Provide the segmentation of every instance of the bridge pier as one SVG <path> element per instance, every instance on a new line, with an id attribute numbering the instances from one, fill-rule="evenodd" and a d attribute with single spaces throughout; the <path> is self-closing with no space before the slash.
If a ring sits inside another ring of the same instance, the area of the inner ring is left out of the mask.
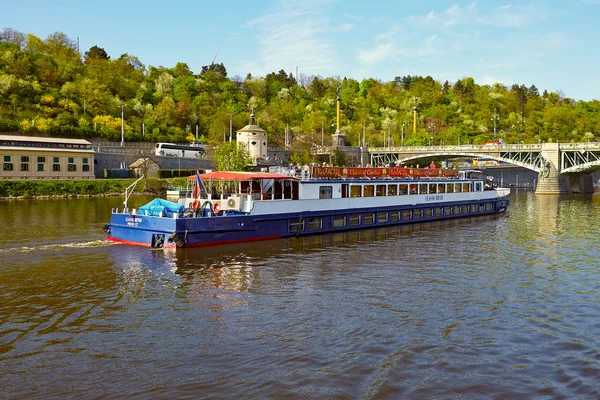
<path id="1" fill-rule="evenodd" d="M 541 156 L 549 163 L 550 168 L 544 167 L 540 173 L 536 190 L 536 194 L 557 194 L 580 193 L 594 193 L 592 174 L 561 174 L 558 170 L 561 164 L 561 157 L 558 143 L 544 143 L 542 146 Z"/>

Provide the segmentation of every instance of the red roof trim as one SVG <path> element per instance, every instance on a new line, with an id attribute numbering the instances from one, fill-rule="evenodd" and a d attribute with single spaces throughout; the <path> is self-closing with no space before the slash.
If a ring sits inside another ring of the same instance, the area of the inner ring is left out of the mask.
<path id="1" fill-rule="evenodd" d="M 209 179 L 217 180 L 238 181 L 244 181 L 254 179 L 268 179 L 281 180 L 285 179 L 290 180 L 297 180 L 297 178 L 289 176 L 279 174 L 275 173 L 261 172 L 240 172 L 218 171 L 202 174 L 201 175 L 202 180 Z M 196 175 L 188 176 L 188 180 L 192 180 L 196 179 Z"/>

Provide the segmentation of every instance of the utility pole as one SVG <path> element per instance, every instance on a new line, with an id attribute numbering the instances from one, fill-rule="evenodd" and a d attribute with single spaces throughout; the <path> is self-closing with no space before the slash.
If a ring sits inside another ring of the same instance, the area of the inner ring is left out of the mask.
<path id="1" fill-rule="evenodd" d="M 118 107 L 121 107 L 122 111 L 122 118 L 121 135 L 121 147 L 125 146 L 124 145 L 124 109 L 125 105 L 121 105 Z"/>
<path id="2" fill-rule="evenodd" d="M 414 97 L 413 117 L 413 134 L 417 133 L 416 132 L 417 124 L 417 109 L 418 97 Z"/>
<path id="3" fill-rule="evenodd" d="M 322 122 L 322 141 L 321 146 L 324 146 L 324 122 Z"/>

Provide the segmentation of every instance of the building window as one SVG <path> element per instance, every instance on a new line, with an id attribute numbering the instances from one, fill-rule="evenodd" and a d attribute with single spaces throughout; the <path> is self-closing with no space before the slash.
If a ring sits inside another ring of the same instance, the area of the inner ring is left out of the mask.
<path id="1" fill-rule="evenodd" d="M 53 171 L 55 172 L 60 171 L 60 164 L 53 164 Z"/>
<path id="2" fill-rule="evenodd" d="M 366 224 L 373 224 L 375 220 L 375 216 L 374 213 L 368 213 L 364 215 L 363 223 Z"/>
<path id="3" fill-rule="evenodd" d="M 11 163 L 5 162 L 3 165 L 3 171 L 13 171 L 13 164 Z"/>
<path id="4" fill-rule="evenodd" d="M 82 171 L 87 172 L 90 170 L 90 166 L 87 164 L 83 164 L 82 167 Z"/>
<path id="5" fill-rule="evenodd" d="M 59 163 L 59 157 L 53 157 L 53 163 Z"/>
<path id="6" fill-rule="evenodd" d="M 68 163 L 70 164 L 74 163 L 74 158 L 70 157 L 68 159 Z"/>
<path id="7" fill-rule="evenodd" d="M 21 163 L 21 167 L 20 170 L 23 171 L 29 171 L 29 164 L 27 163 Z"/>
<path id="8" fill-rule="evenodd" d="M 378 219 L 378 223 L 384 223 L 388 221 L 388 213 L 384 212 L 379 212 L 377 216 Z"/>
<path id="9" fill-rule="evenodd" d="M 37 171 L 39 172 L 43 172 L 44 170 L 44 164 L 42 163 L 38 163 L 37 166 Z"/>
<path id="10" fill-rule="evenodd" d="M 333 227 L 336 228 L 341 228 L 346 226 L 346 217 L 344 216 L 334 216 L 333 219 Z"/>
<path id="11" fill-rule="evenodd" d="M 331 199 L 332 197 L 332 193 L 333 191 L 332 186 L 320 186 L 319 189 L 319 199 Z"/>
<path id="12" fill-rule="evenodd" d="M 11 160 L 11 156 L 9 156 L 5 155 L 4 158 L 4 162 L 10 162 Z"/>
<path id="13" fill-rule="evenodd" d="M 386 185 L 377 185 L 376 190 L 376 195 L 379 196 L 386 196 Z"/>
<path id="14" fill-rule="evenodd" d="M 322 219 L 320 218 L 310 218 L 308 224 L 308 229 L 311 230 L 320 230 L 322 227 Z"/>
<path id="15" fill-rule="evenodd" d="M 29 161 L 29 156 L 21 156 L 21 162 L 24 163 L 28 163 Z"/>
<path id="16" fill-rule="evenodd" d="M 360 221 L 361 221 L 360 215 L 350 215 L 349 218 L 349 225 L 353 226 L 360 225 Z"/>
<path id="17" fill-rule="evenodd" d="M 45 161 L 45 157 L 39 156 L 37 158 L 37 162 L 40 163 L 45 163 L 46 159 Z"/>
<path id="18" fill-rule="evenodd" d="M 74 164 L 68 164 L 68 171 L 71 172 L 75 172 L 76 170 L 76 165 Z"/>

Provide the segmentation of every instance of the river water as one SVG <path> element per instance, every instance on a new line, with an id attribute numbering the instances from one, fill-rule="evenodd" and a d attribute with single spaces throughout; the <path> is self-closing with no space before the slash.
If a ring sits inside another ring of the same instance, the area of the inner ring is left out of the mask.
<path id="1" fill-rule="evenodd" d="M 181 250 L 153 250 L 105 242 L 101 228 L 122 198 L 2 201 L 0 209 L 0 398 L 44 399 L 49 398 L 287 398 L 351 399 L 424 398 L 600 398 L 600 253 L 600 197 L 538 196 L 529 191 L 513 192 L 509 215 L 478 218 L 248 244 Z M 130 200 L 130 206 L 139 206 L 145 199 Z"/>

